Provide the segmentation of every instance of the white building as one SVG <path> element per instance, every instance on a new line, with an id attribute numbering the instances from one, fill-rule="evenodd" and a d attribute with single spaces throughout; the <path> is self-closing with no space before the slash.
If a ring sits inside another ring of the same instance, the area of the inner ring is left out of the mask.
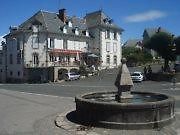
<path id="1" fill-rule="evenodd" d="M 3 57 L 5 62 L 0 66 L 1 70 L 4 74 L 4 78 L 8 81 L 37 81 L 48 80 L 53 81 L 61 78 L 65 70 L 78 69 L 80 64 L 84 63 L 91 64 L 95 64 L 93 63 L 87 63 L 93 58 L 88 58 L 88 54 L 92 53 L 98 56 L 98 59 L 92 60 L 95 62 L 96 66 L 99 66 L 103 68 L 110 67 L 108 68 L 116 67 L 120 64 L 121 54 L 121 49 L 120 42 L 121 38 L 120 35 L 123 30 L 115 25 L 109 17 L 108 17 L 101 11 L 94 12 L 86 15 L 83 19 L 74 16 L 70 17 L 66 15 L 65 9 L 61 9 L 58 14 L 44 11 L 40 11 L 38 12 L 26 21 L 17 27 L 10 27 L 10 33 L 3 37 L 6 39 L 6 45 L 3 50 Z"/>
<path id="2" fill-rule="evenodd" d="M 100 67 L 105 68 L 111 68 L 116 67 L 120 64 L 121 58 L 121 32 L 124 30 L 120 28 L 115 24 L 114 24 L 112 19 L 106 15 L 101 10 L 91 13 L 87 14 L 85 17 L 87 26 L 90 33 L 94 38 L 94 43 L 91 43 L 90 50 L 93 54 L 94 53 L 101 57 L 100 58 L 101 64 L 100 62 Z"/>

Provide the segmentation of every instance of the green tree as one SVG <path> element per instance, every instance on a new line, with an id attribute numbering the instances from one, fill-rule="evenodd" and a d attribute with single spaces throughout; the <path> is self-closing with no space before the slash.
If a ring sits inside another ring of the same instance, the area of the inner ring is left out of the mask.
<path id="1" fill-rule="evenodd" d="M 164 65 L 165 69 L 167 69 L 169 62 L 170 61 L 174 61 L 175 59 L 175 54 L 172 47 L 173 45 L 174 40 L 172 35 L 169 34 L 164 32 L 160 32 L 155 34 L 148 40 L 149 41 L 144 42 L 144 47 L 147 48 L 152 49 L 157 52 L 160 56 L 165 59 L 165 61 Z"/>
<path id="2" fill-rule="evenodd" d="M 127 60 L 127 64 L 131 64 L 144 63 L 142 64 L 149 62 L 153 61 L 152 60 L 152 58 L 151 54 L 148 53 L 141 49 L 134 47 L 127 47 L 122 49 L 122 52 L 123 58 L 124 56 Z"/>
<path id="3" fill-rule="evenodd" d="M 179 36 L 175 38 L 174 42 L 176 46 L 176 55 L 180 55 L 180 36 Z"/>

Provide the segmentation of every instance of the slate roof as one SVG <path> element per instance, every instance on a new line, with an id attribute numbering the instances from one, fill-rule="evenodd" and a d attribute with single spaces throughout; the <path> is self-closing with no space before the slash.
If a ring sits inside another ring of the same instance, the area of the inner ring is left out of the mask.
<path id="1" fill-rule="evenodd" d="M 131 39 L 127 40 L 124 44 L 123 47 L 136 47 L 136 46 L 139 44 L 137 43 L 142 41 L 142 39 Z"/>
<path id="2" fill-rule="evenodd" d="M 171 33 L 169 32 L 163 28 L 158 27 L 156 28 L 146 28 L 144 31 L 143 36 L 145 36 L 145 34 L 150 38 L 151 37 L 156 33 L 158 32 L 158 28 L 160 32 L 170 33 L 169 34 Z"/>
<path id="3" fill-rule="evenodd" d="M 86 14 L 85 19 L 86 17 L 88 27 L 93 27 L 98 26 L 107 27 L 121 31 L 121 32 L 124 31 L 123 29 L 118 26 L 114 23 L 113 19 L 112 19 L 108 16 L 101 10 L 98 11 L 97 11 L 90 13 Z M 90 22 L 88 22 L 88 18 L 90 21 L 90 18 L 95 18 Z"/>
<path id="4" fill-rule="evenodd" d="M 23 23 L 20 26 L 19 24 L 18 30 L 25 31 L 32 31 L 32 24 L 37 24 L 42 26 L 40 30 L 40 32 L 43 31 L 51 33 L 63 33 L 63 27 L 66 27 L 67 29 L 67 34 L 74 35 L 74 30 L 77 28 L 79 32 L 79 36 L 85 36 L 84 31 L 88 30 L 89 26 L 88 25 L 89 22 L 87 22 L 86 17 L 88 17 L 90 16 L 94 18 L 90 20 L 96 21 L 95 22 L 95 25 L 99 25 L 102 27 L 111 28 L 117 30 L 121 32 L 124 30 L 115 24 L 114 23 L 112 19 L 106 15 L 101 11 L 102 10 L 87 14 L 84 18 L 80 18 L 75 16 L 69 17 L 71 16 L 66 16 L 66 20 L 69 21 L 71 21 L 72 25 L 72 27 L 68 27 L 68 23 L 63 23 L 59 18 L 57 13 L 54 13 L 40 10 L 35 14 Z M 112 22 L 110 23 L 104 22 L 106 18 L 108 22 Z M 90 36 L 91 38 L 91 35 Z"/>
<path id="5" fill-rule="evenodd" d="M 85 30 L 87 29 L 87 27 L 85 23 L 85 20 L 77 17 L 75 16 L 71 17 L 67 17 L 67 20 L 72 22 L 72 27 L 68 27 L 67 24 L 65 24 L 61 21 L 56 13 L 53 13 L 45 11 L 40 11 L 38 12 L 33 16 L 29 19 L 20 25 L 19 28 L 25 29 L 29 29 L 27 28 L 30 27 L 35 21 L 35 23 L 39 22 L 43 26 L 43 30 L 45 30 L 52 33 L 63 33 L 62 29 L 65 25 L 66 26 L 68 33 L 69 34 L 73 34 L 73 30 L 77 27 L 80 32 L 80 33 Z"/>

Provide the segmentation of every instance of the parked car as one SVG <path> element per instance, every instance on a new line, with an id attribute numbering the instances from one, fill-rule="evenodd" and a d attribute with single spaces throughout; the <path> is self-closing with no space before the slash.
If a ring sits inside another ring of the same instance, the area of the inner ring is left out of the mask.
<path id="1" fill-rule="evenodd" d="M 142 82 L 144 79 L 144 77 L 142 73 L 138 71 L 137 72 L 133 72 L 131 75 L 132 81 L 135 82 Z"/>
<path id="2" fill-rule="evenodd" d="M 67 81 L 76 80 L 80 79 L 80 74 L 73 72 L 69 72 L 65 74 L 64 79 Z"/>

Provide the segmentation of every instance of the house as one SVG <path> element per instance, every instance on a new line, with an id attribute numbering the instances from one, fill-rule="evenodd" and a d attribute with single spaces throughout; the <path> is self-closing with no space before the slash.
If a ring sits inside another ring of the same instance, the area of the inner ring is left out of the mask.
<path id="1" fill-rule="evenodd" d="M 124 43 L 122 47 L 125 48 L 129 47 L 133 47 L 137 48 L 142 49 L 143 45 L 142 47 L 142 39 L 130 39 L 128 40 Z"/>
<path id="2" fill-rule="evenodd" d="M 94 43 L 91 43 L 89 50 L 93 53 L 98 55 L 100 60 L 100 68 L 111 68 L 116 67 L 120 64 L 121 58 L 121 35 L 124 30 L 116 25 L 113 20 L 113 19 L 109 17 L 101 10 L 95 12 L 87 14 L 86 15 L 85 17 L 87 26 L 90 33 L 94 38 Z"/>
<path id="3" fill-rule="evenodd" d="M 146 28 L 143 33 L 143 42 L 145 42 L 150 39 L 153 35 L 159 32 L 161 32 L 170 33 L 168 31 L 163 28 L 159 27 L 155 28 Z M 146 49 L 146 51 L 147 51 L 152 55 L 154 59 L 158 56 L 157 52 L 153 51 L 155 50 L 150 49 Z"/>
<path id="4" fill-rule="evenodd" d="M 5 68 L 2 69 L 5 74 L 6 81 L 18 81 L 22 82 L 27 81 L 55 81 L 63 78 L 63 73 L 73 70 L 78 70 L 80 65 L 87 62 L 93 58 L 88 58 L 88 54 L 93 54 L 99 57 L 94 60 L 99 67 L 104 68 L 111 68 L 116 67 L 120 64 L 121 54 L 121 48 L 120 44 L 121 38 L 120 36 L 123 30 L 113 23 L 112 19 L 105 15 L 103 11 L 98 11 L 91 13 L 87 14 L 84 18 L 80 18 L 75 16 L 67 16 L 65 9 L 60 9 L 58 13 L 53 13 L 45 11 L 38 11 L 37 13 L 17 27 L 10 27 L 10 33 L 4 36 L 6 40 L 6 44 L 3 51 L 4 51 Z"/>

